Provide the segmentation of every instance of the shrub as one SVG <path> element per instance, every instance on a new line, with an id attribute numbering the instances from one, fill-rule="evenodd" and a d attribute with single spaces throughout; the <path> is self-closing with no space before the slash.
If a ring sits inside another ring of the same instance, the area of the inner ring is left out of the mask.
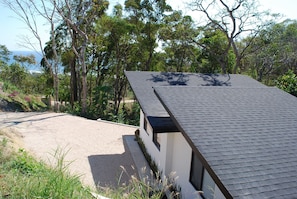
<path id="1" fill-rule="evenodd" d="M 281 89 L 297 97 L 297 75 L 291 70 L 290 69 L 287 73 L 280 77 L 276 80 L 276 86 Z"/>

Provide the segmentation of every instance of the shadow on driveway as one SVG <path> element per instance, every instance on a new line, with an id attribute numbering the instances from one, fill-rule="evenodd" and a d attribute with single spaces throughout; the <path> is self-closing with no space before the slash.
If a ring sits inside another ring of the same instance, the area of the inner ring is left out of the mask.
<path id="1" fill-rule="evenodd" d="M 128 135 L 124 135 L 122 140 L 124 146 L 125 152 L 121 154 L 116 154 L 94 155 L 88 156 L 88 158 L 95 185 L 101 187 L 111 186 L 112 187 L 116 187 L 125 183 L 127 184 L 131 178 L 132 175 L 137 176 L 137 172 L 135 168 L 134 162 L 126 142 L 125 141 L 125 137 Z M 133 165 L 130 165 L 132 161 Z"/>

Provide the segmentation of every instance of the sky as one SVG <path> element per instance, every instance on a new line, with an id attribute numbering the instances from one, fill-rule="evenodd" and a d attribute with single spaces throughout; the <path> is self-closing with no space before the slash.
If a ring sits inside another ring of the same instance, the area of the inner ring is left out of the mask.
<path id="1" fill-rule="evenodd" d="M 28 31 L 25 24 L 18 19 L 14 13 L 0 3 L 0 25 L 1 29 L 0 34 L 0 45 L 4 45 L 11 51 L 26 51 L 31 50 L 18 44 L 22 44 L 22 36 L 26 35 L 33 38 L 30 31 Z M 284 15 L 284 19 L 288 18 L 297 20 L 297 14 L 296 10 L 297 6 L 297 0 L 259 0 L 262 7 L 258 10 L 269 10 L 273 13 L 279 13 Z M 193 0 L 167 0 L 167 3 L 172 6 L 174 10 L 182 10 L 184 14 L 192 14 L 187 8 L 186 3 Z M 39 33 L 44 44 L 49 38 L 49 29 L 46 24 L 46 23 L 42 21 L 38 21 Z M 124 2 L 124 0 L 110 0 L 111 7 L 119 2 Z"/>

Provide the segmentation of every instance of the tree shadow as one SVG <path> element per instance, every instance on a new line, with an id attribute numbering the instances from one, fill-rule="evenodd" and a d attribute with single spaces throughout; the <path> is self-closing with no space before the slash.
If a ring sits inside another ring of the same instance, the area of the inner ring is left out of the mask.
<path id="1" fill-rule="evenodd" d="M 175 72 L 162 72 L 160 74 L 154 75 L 155 74 L 150 75 L 153 77 L 150 80 L 154 82 L 166 82 L 170 85 L 187 85 L 187 83 L 189 80 L 189 75 L 187 74 Z"/>
<path id="2" fill-rule="evenodd" d="M 224 75 L 220 74 L 197 74 L 198 77 L 202 78 L 205 83 L 200 85 L 203 86 L 231 86 L 231 84 L 230 79 L 231 79 L 229 74 Z M 223 78 L 225 79 L 222 79 Z"/>
<path id="3" fill-rule="evenodd" d="M 34 112 L 30 112 L 26 113 L 22 112 L 20 115 L 16 115 L 12 118 L 5 118 L 5 120 L 0 123 L 2 123 L 6 126 L 4 127 L 11 127 L 16 126 L 22 123 L 25 123 L 39 121 L 45 120 L 53 118 L 60 117 L 67 115 L 68 114 L 61 114 L 48 116 L 47 114 L 49 113 L 45 112 L 42 112 L 38 113 Z M 29 119 L 36 116 L 41 116 L 44 115 L 44 117 L 40 117 L 36 119 Z M 6 114 L 8 113 L 3 113 Z"/>
<path id="4" fill-rule="evenodd" d="M 125 134 L 122 139 L 124 147 L 124 153 L 120 154 L 97 155 L 88 156 L 89 163 L 90 165 L 93 178 L 95 185 L 101 187 L 117 187 L 123 184 L 128 184 L 130 179 L 132 175 L 137 177 L 137 173 L 135 165 L 127 144 L 124 140 Z"/>
<path id="5" fill-rule="evenodd" d="M 146 81 L 151 81 L 157 84 L 160 83 L 165 83 L 162 85 L 171 86 L 231 86 L 231 79 L 229 74 L 198 74 L 192 73 L 172 72 L 161 72 L 157 74 L 151 74 L 151 78 Z"/>

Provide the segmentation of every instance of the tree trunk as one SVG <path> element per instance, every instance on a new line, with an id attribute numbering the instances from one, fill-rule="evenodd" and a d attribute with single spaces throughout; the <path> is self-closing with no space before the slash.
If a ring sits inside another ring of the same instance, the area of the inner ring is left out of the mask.
<path id="1" fill-rule="evenodd" d="M 87 112 L 87 70 L 85 60 L 85 55 L 87 40 L 86 38 L 81 48 L 80 57 L 81 64 L 82 68 L 82 115 L 85 116 Z"/>
<path id="2" fill-rule="evenodd" d="M 70 89 L 71 89 L 70 94 L 71 92 L 71 105 L 73 109 L 74 103 L 78 101 L 78 89 L 77 80 L 76 63 L 76 59 L 75 57 L 70 60 L 69 66 L 71 70 Z"/>

